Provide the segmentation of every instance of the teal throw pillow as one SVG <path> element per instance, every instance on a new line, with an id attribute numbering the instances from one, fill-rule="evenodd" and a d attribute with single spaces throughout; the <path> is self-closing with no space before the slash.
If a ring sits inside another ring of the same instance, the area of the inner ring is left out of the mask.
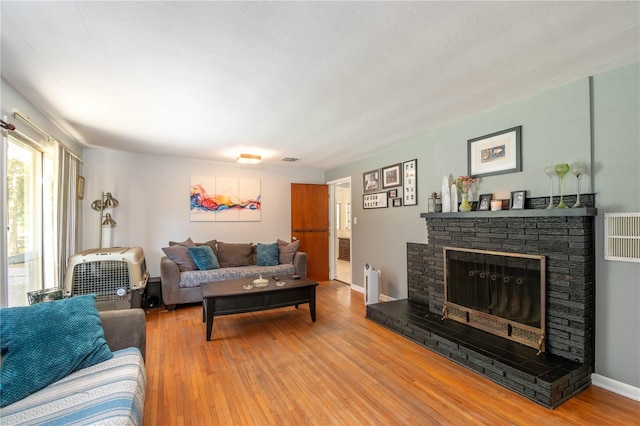
<path id="1" fill-rule="evenodd" d="M 65 377 L 75 371 L 111 359 L 113 355 L 106 342 L 99 314 L 95 303 L 96 295 L 85 295 L 23 307 L 0 308 L 0 352 L 2 359 L 0 378 L 2 385 L 0 392 L 0 407 L 5 407 Z"/>
<path id="2" fill-rule="evenodd" d="M 199 270 L 208 270 L 221 268 L 220 267 L 218 260 L 213 251 L 211 247 L 207 245 L 202 245 L 204 246 L 190 247 L 188 249 L 189 253 L 193 259 Z"/>
<path id="3" fill-rule="evenodd" d="M 277 242 L 272 244 L 266 244 L 258 243 L 256 251 L 257 255 L 257 266 L 273 266 L 278 265 L 279 259 L 278 244 Z"/>

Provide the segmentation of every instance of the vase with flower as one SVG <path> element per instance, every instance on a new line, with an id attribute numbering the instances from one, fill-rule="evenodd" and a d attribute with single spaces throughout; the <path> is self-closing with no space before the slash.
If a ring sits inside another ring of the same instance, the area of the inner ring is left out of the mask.
<path id="1" fill-rule="evenodd" d="M 453 181 L 461 195 L 462 201 L 459 208 L 459 211 L 466 212 L 471 211 L 472 207 L 468 199 L 468 195 L 470 188 L 478 179 L 468 176 L 460 176 Z"/>

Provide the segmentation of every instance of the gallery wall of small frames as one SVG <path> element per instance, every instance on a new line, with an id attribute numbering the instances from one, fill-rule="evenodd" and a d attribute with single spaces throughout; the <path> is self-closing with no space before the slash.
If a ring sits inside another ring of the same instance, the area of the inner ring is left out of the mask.
<path id="1" fill-rule="evenodd" d="M 368 171 L 363 173 L 363 208 L 368 209 L 385 208 L 390 206 L 394 207 L 411 206 L 418 204 L 417 172 L 417 159 L 411 160 Z"/>

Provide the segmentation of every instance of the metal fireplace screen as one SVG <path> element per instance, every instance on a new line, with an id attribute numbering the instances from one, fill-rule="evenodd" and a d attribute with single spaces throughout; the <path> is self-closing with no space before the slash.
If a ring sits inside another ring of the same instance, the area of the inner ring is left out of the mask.
<path id="1" fill-rule="evenodd" d="M 444 247 L 445 284 L 445 302 L 442 316 L 538 349 L 540 353 L 544 351 L 545 325 L 545 257 L 541 256 L 447 247 Z"/>

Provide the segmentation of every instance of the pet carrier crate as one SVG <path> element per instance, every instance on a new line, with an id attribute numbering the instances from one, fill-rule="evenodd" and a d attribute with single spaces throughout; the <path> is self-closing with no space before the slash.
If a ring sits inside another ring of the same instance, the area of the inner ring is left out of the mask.
<path id="1" fill-rule="evenodd" d="M 64 280 L 66 297 L 89 294 L 95 294 L 98 310 L 110 310 L 142 307 L 142 298 L 149 276 L 142 248 L 138 247 L 115 247 L 117 248 L 90 249 L 71 256 L 68 263 Z"/>

